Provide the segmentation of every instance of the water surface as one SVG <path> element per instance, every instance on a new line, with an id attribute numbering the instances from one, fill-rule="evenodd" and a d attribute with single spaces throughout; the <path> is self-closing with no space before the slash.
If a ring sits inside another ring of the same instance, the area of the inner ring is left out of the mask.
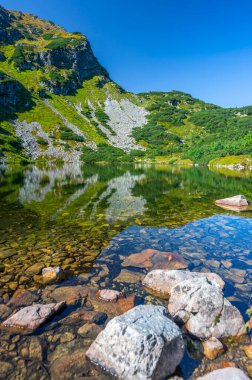
<path id="1" fill-rule="evenodd" d="M 72 275 L 83 274 L 82 278 L 100 285 L 129 286 L 113 281 L 125 267 L 123 258 L 149 248 L 165 251 L 180 253 L 189 263 L 189 269 L 199 271 L 210 270 L 220 274 L 227 283 L 226 295 L 236 302 L 243 313 L 250 302 L 252 253 L 252 210 L 237 213 L 224 210 L 214 205 L 214 200 L 242 193 L 252 201 L 251 176 L 228 176 L 210 171 L 206 168 L 184 168 L 173 166 L 80 166 L 72 164 L 66 164 L 60 167 L 49 166 L 45 167 L 31 166 L 24 168 L 7 167 L 1 171 L 0 202 L 0 243 L 1 273 L 0 284 L 2 294 L 19 288 L 29 287 L 40 283 L 39 271 L 30 271 L 30 267 L 37 262 L 43 265 L 60 265 Z M 127 268 L 133 272 L 146 273 L 140 268 Z M 131 285 L 130 289 L 136 292 L 137 287 Z M 102 269 L 104 275 L 98 275 Z"/>

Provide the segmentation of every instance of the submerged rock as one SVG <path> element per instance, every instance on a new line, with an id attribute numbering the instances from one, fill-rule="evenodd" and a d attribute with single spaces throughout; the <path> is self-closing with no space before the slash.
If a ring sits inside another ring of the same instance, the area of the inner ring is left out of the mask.
<path id="1" fill-rule="evenodd" d="M 244 351 L 246 355 L 249 359 L 252 359 L 252 344 L 249 344 L 244 346 Z"/>
<path id="2" fill-rule="evenodd" d="M 78 334 L 86 338 L 90 338 L 93 339 L 97 337 L 97 336 L 101 331 L 101 327 L 94 323 L 88 324 L 90 323 L 86 323 L 77 330 Z"/>
<path id="3" fill-rule="evenodd" d="M 32 360 L 42 361 L 44 360 L 46 355 L 45 356 L 46 351 L 44 348 L 43 341 L 39 338 L 35 336 L 27 338 L 21 346 L 19 352 L 20 356 L 31 359 Z"/>
<path id="4" fill-rule="evenodd" d="M 12 312 L 12 310 L 7 306 L 3 304 L 0 304 L 0 322 L 9 316 Z"/>
<path id="5" fill-rule="evenodd" d="M 26 270 L 26 274 L 29 275 L 36 275 L 40 274 L 44 266 L 44 263 L 35 263 Z"/>
<path id="6" fill-rule="evenodd" d="M 206 278 L 211 284 L 215 285 L 223 290 L 225 284 L 221 277 L 214 273 L 202 273 L 192 272 L 180 270 L 153 270 L 147 274 L 142 283 L 149 289 L 155 292 L 159 293 L 165 297 L 170 296 L 172 288 L 181 282 L 187 280 L 192 280 L 199 278 Z"/>
<path id="7" fill-rule="evenodd" d="M 222 290 L 217 286 L 211 284 L 206 277 L 199 277 L 182 281 L 171 289 L 171 295 L 169 300 L 168 309 L 175 321 L 185 324 L 188 331 L 195 336 L 199 338 L 206 339 L 213 337 L 220 338 L 225 337 L 238 336 L 244 333 L 244 320 L 238 309 L 232 305 L 228 300 L 224 298 Z"/>
<path id="8" fill-rule="evenodd" d="M 130 271 L 125 269 L 120 272 L 120 274 L 113 280 L 116 282 L 123 282 L 133 284 L 137 283 L 142 279 L 143 275 L 141 273 L 134 271 Z"/>
<path id="9" fill-rule="evenodd" d="M 42 274 L 43 282 L 46 284 L 52 283 L 60 281 L 64 279 L 64 274 L 63 270 L 59 267 L 47 267 L 42 270 Z"/>
<path id="10" fill-rule="evenodd" d="M 54 361 L 50 368 L 50 372 L 52 380 L 66 380 L 76 378 L 85 378 L 86 375 L 88 375 L 86 367 L 86 363 L 85 352 L 84 350 L 77 350 L 65 356 L 60 357 Z"/>
<path id="11" fill-rule="evenodd" d="M 39 304 L 35 304 L 31 306 L 26 307 L 22 309 L 10 317 L 5 321 L 1 324 L 6 327 L 12 327 L 26 329 L 30 330 L 34 330 L 40 326 L 64 308 L 66 302 L 61 302 L 56 304 L 45 304 L 47 305 Z"/>
<path id="12" fill-rule="evenodd" d="M 164 252 L 153 249 L 146 249 L 139 253 L 132 254 L 123 260 L 122 266 L 131 266 L 141 268 L 164 269 L 179 269 L 186 268 L 187 264 L 183 257 L 180 254 L 176 253 Z"/>
<path id="13" fill-rule="evenodd" d="M 93 290 L 90 290 L 89 295 L 89 301 L 92 303 L 94 310 L 105 313 L 111 316 L 112 317 L 120 315 L 128 311 L 134 307 L 135 303 L 135 295 L 131 294 L 125 297 L 121 297 L 116 300 L 113 302 L 109 302 L 106 300 L 104 300 L 99 297 L 97 297 L 97 291 Z"/>
<path id="14" fill-rule="evenodd" d="M 195 380 L 249 380 L 249 378 L 244 372 L 237 368 L 229 367 L 227 368 L 219 369 L 212 372 L 202 377 L 199 377 Z"/>
<path id="15" fill-rule="evenodd" d="M 39 296 L 37 292 L 26 289 L 18 289 L 13 295 L 9 302 L 8 301 L 8 306 L 13 307 L 15 308 L 20 307 L 28 306 L 39 300 Z"/>
<path id="16" fill-rule="evenodd" d="M 13 365 L 10 363 L 9 362 L 0 360 L 0 379 L 7 379 L 9 374 L 13 372 Z"/>
<path id="17" fill-rule="evenodd" d="M 141 305 L 133 309 L 122 315 L 111 320 L 89 348 L 86 355 L 90 360 L 104 369 L 108 372 L 126 380 L 137 379 L 163 379 L 172 374 L 182 359 L 184 351 L 184 344 L 181 332 L 174 322 L 169 319 L 165 308 L 158 306 Z"/>
<path id="18" fill-rule="evenodd" d="M 67 305 L 71 305 L 84 304 L 87 298 L 88 293 L 88 289 L 86 286 L 78 285 L 76 286 L 64 286 L 55 288 L 52 292 L 51 292 L 46 289 L 44 290 L 43 295 L 43 299 L 45 300 L 49 300 L 47 299 L 53 300 L 57 302 L 60 302 L 65 301 Z"/>
<path id="19" fill-rule="evenodd" d="M 98 297 L 103 300 L 108 302 L 112 302 L 117 301 L 121 294 L 119 291 L 108 289 L 98 290 Z"/>
<path id="20" fill-rule="evenodd" d="M 224 352 L 224 347 L 223 345 L 217 338 L 213 337 L 211 338 L 210 338 L 206 341 L 202 343 L 203 345 L 204 350 L 204 354 L 208 359 L 213 360 L 218 356 Z"/>

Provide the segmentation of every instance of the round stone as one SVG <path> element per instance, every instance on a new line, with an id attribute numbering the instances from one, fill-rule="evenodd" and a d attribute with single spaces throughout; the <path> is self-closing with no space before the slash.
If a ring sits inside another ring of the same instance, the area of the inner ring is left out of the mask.
<path id="1" fill-rule="evenodd" d="M 109 302 L 115 302 L 120 297 L 121 293 L 118 291 L 109 289 L 98 290 L 98 297 L 103 300 Z"/>

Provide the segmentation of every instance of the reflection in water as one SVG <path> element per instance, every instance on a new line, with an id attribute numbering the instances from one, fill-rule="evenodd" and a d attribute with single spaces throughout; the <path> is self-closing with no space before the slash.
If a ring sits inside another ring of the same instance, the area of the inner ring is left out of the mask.
<path id="1" fill-rule="evenodd" d="M 54 186 L 62 186 L 67 183 L 70 179 L 75 181 L 75 184 L 82 180 L 82 176 L 81 169 L 79 164 L 70 163 L 68 164 L 64 164 L 61 168 L 54 167 L 47 169 L 41 169 L 36 166 L 33 166 L 26 171 L 24 183 L 19 192 L 19 200 L 22 204 L 29 203 L 33 202 L 31 201 L 39 202 L 43 201 L 47 193 L 53 190 Z"/>
<path id="2" fill-rule="evenodd" d="M 139 182 L 146 177 L 144 175 L 136 176 L 131 175 L 128 171 L 123 176 L 110 180 L 107 185 L 107 189 L 100 195 L 98 200 L 94 204 L 92 213 L 92 217 L 96 216 L 97 207 L 103 200 L 107 199 L 108 206 L 106 209 L 106 220 L 109 222 L 114 222 L 119 219 L 126 219 L 130 217 L 137 216 L 145 211 L 145 206 L 146 200 L 141 196 L 136 197 L 132 195 L 132 191 L 138 181 Z"/>
<path id="3" fill-rule="evenodd" d="M 70 205 L 76 200 L 82 196 L 88 189 L 90 186 L 95 184 L 98 180 L 98 175 L 95 175 L 90 178 L 87 179 L 83 188 L 79 189 L 72 194 L 66 201 L 64 205 L 59 209 L 51 216 L 50 220 L 52 220 L 56 219 L 58 215 L 59 215 Z"/>
<path id="4" fill-rule="evenodd" d="M 38 261 L 47 265 L 59 265 L 75 274 L 91 271 L 95 259 L 109 244 L 114 236 L 118 240 L 112 240 L 113 249 L 117 253 L 113 257 L 113 271 L 116 276 L 120 271 L 121 263 L 116 256 L 148 248 L 181 253 L 196 270 L 213 270 L 221 274 L 238 291 L 247 295 L 249 290 L 248 285 L 251 280 L 248 273 L 251 268 L 251 210 L 242 213 L 240 218 L 234 218 L 231 212 L 223 210 L 214 205 L 214 200 L 242 193 L 251 200 L 251 184 L 249 178 L 229 178 L 204 168 L 181 168 L 174 166 L 145 167 L 121 166 L 81 166 L 74 164 L 66 164 L 61 167 L 49 167 L 43 168 L 35 166 L 18 169 L 9 167 L 0 176 L 0 258 L 3 263 L 1 269 L 3 274 L 0 279 L 0 286 L 10 291 L 21 286 L 28 287 L 35 282 L 34 277 L 24 276 L 25 270 Z M 106 263 L 106 256 L 104 252 L 100 257 Z M 97 260 L 95 267 L 100 266 Z"/>
<path id="5" fill-rule="evenodd" d="M 67 198 L 63 205 L 50 217 L 50 220 L 54 220 L 75 201 L 81 197 L 88 189 L 92 185 L 96 184 L 99 179 L 98 173 L 86 179 L 82 176 L 80 165 L 66 164 L 61 168 L 40 169 L 35 166 L 26 170 L 24 184 L 20 187 L 18 199 L 21 204 L 25 205 L 34 202 L 43 202 L 47 194 L 51 192 L 54 193 L 56 188 L 61 188 L 70 183 L 74 183 L 77 190 Z M 107 201 L 107 206 L 104 211 L 108 222 L 114 222 L 119 219 L 126 219 L 140 214 L 145 211 L 145 199 L 141 196 L 135 196 L 131 193 L 137 183 L 146 177 L 143 175 L 131 175 L 129 171 L 119 177 L 109 180 L 106 185 L 106 188 L 93 203 L 91 202 L 94 197 L 94 193 L 91 199 L 86 199 L 87 203 L 82 203 L 79 215 L 92 204 L 92 208 L 91 219 L 97 218 L 96 217 L 98 207 L 103 201 Z M 81 189 L 76 186 L 81 184 Z"/>

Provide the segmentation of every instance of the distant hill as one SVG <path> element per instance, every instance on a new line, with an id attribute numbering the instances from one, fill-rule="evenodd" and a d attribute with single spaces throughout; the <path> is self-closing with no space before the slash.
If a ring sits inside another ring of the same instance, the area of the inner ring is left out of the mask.
<path id="1" fill-rule="evenodd" d="M 89 162 L 106 161 L 149 161 L 191 164 L 193 163 L 206 164 L 210 163 L 217 164 L 220 157 L 226 157 L 224 164 L 241 164 L 247 166 L 251 165 L 252 143 L 252 106 L 236 109 L 225 109 L 194 98 L 188 94 L 176 91 L 133 94 L 126 91 L 113 81 L 94 55 L 87 38 L 80 32 L 71 33 L 49 21 L 43 20 L 33 15 L 16 11 L 9 11 L 0 6 L 0 158 L 2 162 L 26 162 L 37 160 L 77 161 L 81 160 Z"/>

